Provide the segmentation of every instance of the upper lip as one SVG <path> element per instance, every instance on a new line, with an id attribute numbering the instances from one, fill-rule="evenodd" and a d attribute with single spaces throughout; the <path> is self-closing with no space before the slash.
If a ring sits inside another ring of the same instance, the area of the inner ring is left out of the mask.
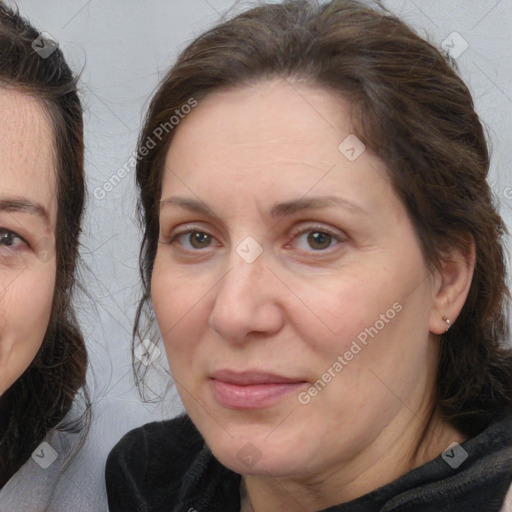
<path id="1" fill-rule="evenodd" d="M 293 383 L 304 382 L 304 380 L 296 378 L 291 378 L 267 372 L 257 371 L 248 371 L 238 372 L 227 369 L 223 369 L 214 372 L 210 375 L 212 379 L 234 384 L 242 385 L 284 383 Z"/>

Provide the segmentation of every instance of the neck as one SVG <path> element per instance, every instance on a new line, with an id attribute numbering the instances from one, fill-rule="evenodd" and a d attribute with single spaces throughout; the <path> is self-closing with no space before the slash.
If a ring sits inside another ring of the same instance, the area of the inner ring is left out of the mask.
<path id="1" fill-rule="evenodd" d="M 356 457 L 346 461 L 341 461 L 336 468 L 326 468 L 311 475 L 298 479 L 265 475 L 248 475 L 244 477 L 241 492 L 241 512 L 273 512 L 277 510 L 286 510 L 290 512 L 313 512 L 353 500 L 393 481 L 408 472 L 436 458 L 453 441 L 461 443 L 465 440 L 464 436 L 440 418 L 435 411 L 425 422 L 421 422 L 407 410 L 409 418 L 400 428 L 393 424 L 389 426 L 375 442 Z"/>

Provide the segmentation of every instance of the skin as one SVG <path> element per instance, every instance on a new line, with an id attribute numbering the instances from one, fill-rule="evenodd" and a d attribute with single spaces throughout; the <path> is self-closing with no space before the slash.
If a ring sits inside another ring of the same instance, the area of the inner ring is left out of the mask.
<path id="1" fill-rule="evenodd" d="M 56 278 L 55 240 L 54 235 L 57 211 L 55 167 L 52 130 L 40 103 L 29 95 L 2 87 L 0 91 L 0 109 L 2 116 L 0 127 L 0 394 L 5 392 L 23 373 L 34 359 L 42 343 L 50 318 Z"/>
<path id="2" fill-rule="evenodd" d="M 248 494 L 242 499 L 242 511 L 313 511 L 351 500 L 393 480 L 439 455 L 452 441 L 463 442 L 462 435 L 440 419 L 433 405 L 439 340 L 446 327 L 443 314 L 454 322 L 467 297 L 474 265 L 474 249 L 465 256 L 455 251 L 440 273 L 429 275 L 407 211 L 392 189 L 384 164 L 368 150 L 351 162 L 337 148 L 352 131 L 350 104 L 323 89 L 273 80 L 210 94 L 181 122 L 167 154 L 160 215 L 160 238 L 152 278 L 152 300 L 171 370 L 184 406 L 216 457 L 228 467 L 241 474 Z M 403 309 L 305 406 L 294 392 L 271 406 L 257 410 L 227 408 L 215 399 L 209 377 L 213 371 L 223 368 L 267 371 L 306 382 L 300 390 L 308 390 L 350 347 L 353 340 L 398 301 Z M 366 213 L 357 213 L 340 205 L 300 210 L 275 220 L 269 213 L 276 202 L 333 195 L 357 203 Z M 249 265 L 235 249 L 249 235 L 263 248 L 263 253 Z M 204 202 L 210 212 L 196 212 L 166 201 L 177 196 Z M 246 465 L 236 453 L 249 442 L 259 461 Z M 326 231 L 336 235 L 322 248 L 310 243 L 312 233 Z M 190 231 L 208 234 L 199 248 Z"/>

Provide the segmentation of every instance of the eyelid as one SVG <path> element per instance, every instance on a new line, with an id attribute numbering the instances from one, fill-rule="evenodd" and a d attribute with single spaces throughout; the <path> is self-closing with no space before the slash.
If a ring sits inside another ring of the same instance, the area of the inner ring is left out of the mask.
<path id="1" fill-rule="evenodd" d="M 311 222 L 309 223 L 305 222 L 293 227 L 291 231 L 295 234 L 295 232 L 314 231 L 314 230 L 323 231 L 330 233 L 334 235 L 339 236 L 338 231 L 330 227 L 317 222 Z"/>
<path id="2" fill-rule="evenodd" d="M 170 234 L 169 235 L 165 235 L 165 237 L 169 238 L 181 235 L 182 234 L 192 231 L 204 232 L 207 233 L 206 229 L 203 229 L 199 224 L 187 223 L 186 224 L 182 224 L 177 227 L 172 229 Z"/>

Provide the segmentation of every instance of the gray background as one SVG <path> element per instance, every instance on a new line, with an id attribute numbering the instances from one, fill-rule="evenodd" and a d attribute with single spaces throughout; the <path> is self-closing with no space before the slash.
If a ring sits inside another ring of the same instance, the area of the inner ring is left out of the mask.
<path id="1" fill-rule="evenodd" d="M 147 422 L 169 417 L 180 411 L 181 405 L 172 391 L 162 403 L 144 405 L 134 387 L 130 356 L 131 330 L 139 289 L 137 262 L 140 235 L 135 220 L 134 169 L 102 200 L 93 192 L 127 162 L 134 150 L 138 133 L 151 93 L 180 50 L 197 35 L 221 19 L 234 2 L 223 0 L 68 0 L 64 1 L 18 0 L 19 9 L 39 30 L 47 32 L 57 40 L 75 71 L 82 71 L 81 88 L 85 112 L 86 140 L 86 168 L 89 194 L 86 219 L 84 224 L 82 281 L 91 296 L 79 295 L 77 302 L 78 313 L 85 333 L 90 357 L 89 384 L 94 404 L 91 431 L 86 445 L 59 484 L 58 494 L 65 496 L 67 490 L 80 494 L 88 510 L 106 510 L 103 471 L 105 458 L 113 444 L 128 430 Z M 491 182 L 507 225 L 512 226 L 512 179 L 510 150 L 512 143 L 512 0 L 477 0 L 387 0 L 382 2 L 438 46 L 453 32 L 457 32 L 468 42 L 468 49 L 456 59 L 462 75 L 473 94 L 478 112 L 488 128 L 493 150 Z M 162 365 L 166 365 L 162 347 Z"/>

